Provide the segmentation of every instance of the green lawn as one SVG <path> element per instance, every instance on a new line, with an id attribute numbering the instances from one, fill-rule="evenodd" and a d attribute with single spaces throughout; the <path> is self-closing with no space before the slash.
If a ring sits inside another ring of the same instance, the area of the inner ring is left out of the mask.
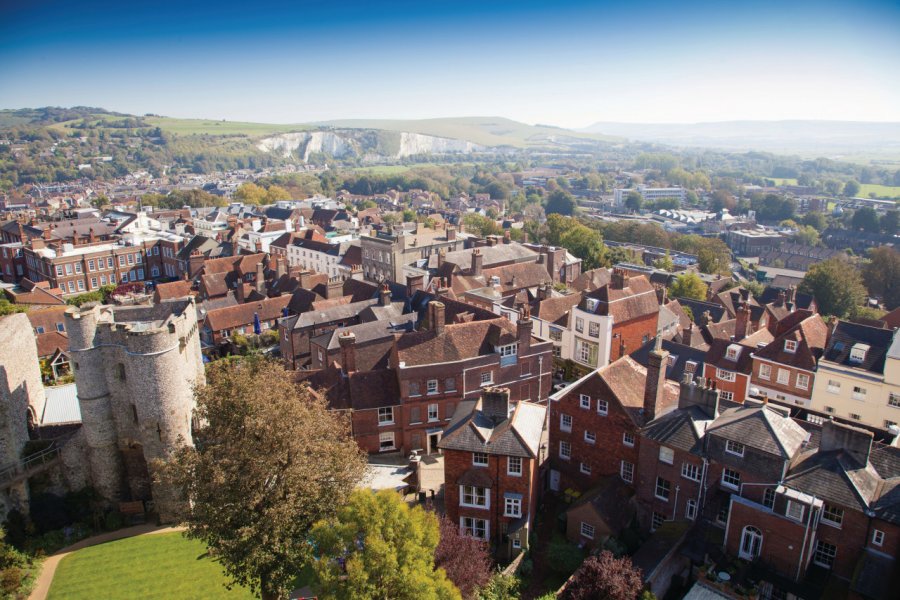
<path id="1" fill-rule="evenodd" d="M 235 588 L 230 591 L 223 587 L 227 580 L 218 563 L 206 555 L 206 549 L 201 541 L 185 539 L 180 532 L 139 536 L 107 543 L 79 550 L 64 558 L 59 564 L 48 596 L 49 600 L 142 599 L 253 599 L 252 594 L 246 588 Z"/>
<path id="2" fill-rule="evenodd" d="M 877 198 L 900 198 L 900 186 L 889 186 L 874 184 L 860 184 L 860 192 L 856 195 L 859 197 L 868 198 L 871 193 L 875 194 Z"/>

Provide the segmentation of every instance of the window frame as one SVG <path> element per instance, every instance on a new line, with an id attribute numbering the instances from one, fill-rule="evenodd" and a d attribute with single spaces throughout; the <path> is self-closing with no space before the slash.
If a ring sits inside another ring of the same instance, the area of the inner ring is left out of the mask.
<path id="1" fill-rule="evenodd" d="M 393 405 L 388 407 L 380 407 L 378 410 L 378 425 L 381 426 L 392 425 L 395 423 L 394 416 L 394 409 Z M 387 415 L 387 418 L 384 416 Z M 387 411 L 386 413 L 383 411 Z"/>
<path id="2" fill-rule="evenodd" d="M 760 363 L 760 366 L 758 374 L 759 378 L 765 380 L 771 380 L 772 368 L 770 364 L 764 363 Z"/>
<path id="3" fill-rule="evenodd" d="M 884 545 L 885 533 L 884 531 L 877 529 L 873 529 L 873 533 L 871 542 L 873 546 L 881 547 Z"/>
<path id="4" fill-rule="evenodd" d="M 660 446 L 658 456 L 658 461 L 670 465 L 674 464 L 674 449 L 664 446 Z M 665 455 L 668 459 L 664 458 Z"/>
<path id="5" fill-rule="evenodd" d="M 563 460 L 571 460 L 571 446 L 570 442 L 561 439 L 559 449 L 559 457 Z"/>
<path id="6" fill-rule="evenodd" d="M 842 508 L 834 506 L 828 503 L 824 503 L 820 520 L 829 526 L 841 529 L 844 515 L 844 511 Z"/>
<path id="7" fill-rule="evenodd" d="M 686 461 L 682 463 L 681 476 L 686 479 L 695 482 L 700 482 L 701 478 L 701 471 L 699 466 L 693 463 L 692 463 Z"/>
<path id="8" fill-rule="evenodd" d="M 597 414 L 601 416 L 608 416 L 609 408 L 609 404 L 607 400 L 599 399 L 598 397 L 597 402 Z"/>
<path id="9" fill-rule="evenodd" d="M 487 467 L 489 464 L 489 457 L 488 453 L 484 452 L 472 452 L 472 465 L 479 467 Z M 478 459 L 483 458 L 483 461 Z"/>
<path id="10" fill-rule="evenodd" d="M 785 509 L 785 516 L 790 519 L 798 522 L 802 522 L 807 508 L 805 504 L 788 499 Z M 800 510 L 798 514 L 792 509 L 796 508 Z"/>
<path id="11" fill-rule="evenodd" d="M 740 489 L 741 479 L 740 474 L 738 471 L 725 467 L 722 471 L 721 482 L 724 487 L 735 490 Z M 735 479 L 736 483 L 730 481 Z"/>
<path id="12" fill-rule="evenodd" d="M 489 488 L 484 488 L 476 486 L 460 485 L 459 498 L 459 504 L 463 507 L 489 510 L 490 506 L 490 497 Z M 467 501 L 468 497 L 471 501 Z"/>
<path id="13" fill-rule="evenodd" d="M 589 430 L 584 430 L 584 441 L 589 444 L 594 445 L 596 442 L 596 434 Z"/>
<path id="14" fill-rule="evenodd" d="M 573 420 L 572 416 L 565 413 L 560 413 L 560 430 L 563 432 L 572 432 Z"/>
<path id="15" fill-rule="evenodd" d="M 591 409 L 591 399 L 589 395 L 585 394 L 579 394 L 579 407 L 583 409 Z"/>
<path id="16" fill-rule="evenodd" d="M 627 447 L 635 447 L 635 436 L 633 432 L 629 431 L 625 431 L 623 434 L 622 443 Z"/>
<path id="17" fill-rule="evenodd" d="M 518 518 L 522 516 L 522 499 L 505 496 L 504 499 L 504 516 L 509 517 Z M 515 511 L 510 511 L 511 506 Z"/>
<path id="18" fill-rule="evenodd" d="M 671 496 L 671 492 L 672 486 L 670 481 L 662 477 L 658 476 L 656 480 L 654 494 L 656 499 L 668 502 Z"/>
<path id="19" fill-rule="evenodd" d="M 581 536 L 588 539 L 593 540 L 596 532 L 595 527 L 583 521 L 580 524 L 580 530 L 579 532 Z M 589 533 L 586 532 L 586 527 L 588 531 L 589 529 Z"/>
<path id="20" fill-rule="evenodd" d="M 732 455 L 740 457 L 744 457 L 745 455 L 746 446 L 744 444 L 728 439 L 727 438 L 725 446 L 725 452 Z"/>
<path id="21" fill-rule="evenodd" d="M 592 466 L 584 462 L 580 462 L 580 465 L 579 470 L 581 474 L 587 475 L 591 475 L 592 471 Z"/>
<path id="22" fill-rule="evenodd" d="M 522 458 L 520 457 L 509 456 L 507 459 L 507 476 L 521 477 L 523 469 Z M 517 461 L 518 465 L 518 469 L 513 469 L 513 461 Z"/>
<path id="23" fill-rule="evenodd" d="M 633 483 L 634 475 L 634 464 L 628 461 L 622 460 L 620 462 L 620 478 L 625 482 L 630 484 Z"/>
<path id="24" fill-rule="evenodd" d="M 812 562 L 820 567 L 831 570 L 836 559 L 837 551 L 837 546 L 824 541 L 818 538 L 815 550 L 814 550 Z M 820 560 L 820 556 L 824 557 L 827 560 Z"/>

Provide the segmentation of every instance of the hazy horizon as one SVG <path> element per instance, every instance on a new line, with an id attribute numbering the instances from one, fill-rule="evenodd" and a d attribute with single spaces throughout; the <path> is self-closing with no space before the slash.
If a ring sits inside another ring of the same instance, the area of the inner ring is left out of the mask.
<path id="1" fill-rule="evenodd" d="M 347 3 L 263 1 L 252 5 L 223 2 L 161 3 L 145 6 L 87 0 L 76 5 L 54 0 L 40 3 L 6 2 L 0 10 L 0 99 L 0 106 L 23 107 L 86 105 L 132 114 L 154 113 L 172 117 L 287 124 L 349 119 L 417 120 L 465 115 L 500 117 L 579 130 L 599 122 L 651 125 L 674 125 L 742 121 L 810 121 L 900 122 L 900 6 L 885 1 L 725 4 L 709 2 L 668 3 L 648 0 L 631 4 L 584 2 L 435 2 Z"/>

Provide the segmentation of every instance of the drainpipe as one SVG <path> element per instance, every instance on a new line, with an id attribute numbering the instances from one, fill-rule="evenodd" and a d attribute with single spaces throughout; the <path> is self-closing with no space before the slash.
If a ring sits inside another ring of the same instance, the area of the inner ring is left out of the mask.
<path id="1" fill-rule="evenodd" d="M 673 521 L 676 520 L 677 514 L 677 504 L 680 487 L 679 485 L 676 485 L 675 494 L 673 505 L 672 518 Z"/>
<path id="2" fill-rule="evenodd" d="M 807 519 L 806 527 L 800 553 L 795 581 L 799 581 L 800 577 L 800 573 L 803 565 L 803 560 L 806 548 L 806 544 L 813 515 L 812 515 L 817 498 L 813 496 L 813 500 L 810 506 L 810 510 Z"/>

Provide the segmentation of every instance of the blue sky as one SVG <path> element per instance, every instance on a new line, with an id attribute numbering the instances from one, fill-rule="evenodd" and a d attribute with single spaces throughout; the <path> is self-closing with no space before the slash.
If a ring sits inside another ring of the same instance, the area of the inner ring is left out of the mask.
<path id="1" fill-rule="evenodd" d="M 93 105 L 124 112 L 286 123 L 342 118 L 420 118 L 472 115 L 499 115 L 527 122 L 580 128 L 596 121 L 645 122 L 688 122 L 745 119 L 824 119 L 900 121 L 900 3 L 867 1 L 769 2 L 668 2 L 652 1 L 614 2 L 421 0 L 414 2 L 295 1 L 217 2 L 115 2 L 36 0 L 0 0 L 0 107 Z"/>

